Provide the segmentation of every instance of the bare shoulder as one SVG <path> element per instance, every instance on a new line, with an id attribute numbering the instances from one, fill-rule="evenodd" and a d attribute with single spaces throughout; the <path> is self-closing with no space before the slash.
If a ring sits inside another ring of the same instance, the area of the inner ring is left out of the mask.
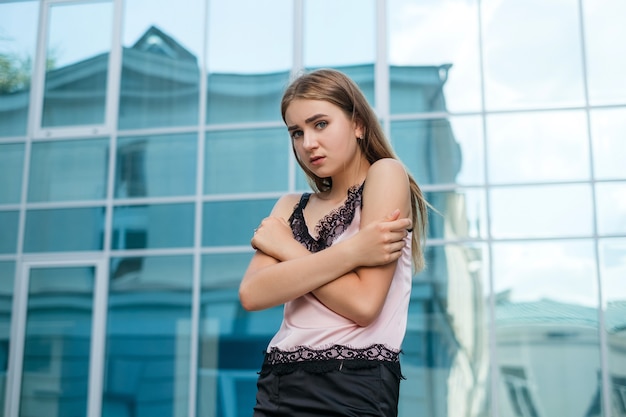
<path id="1" fill-rule="evenodd" d="M 373 182 L 388 186 L 398 185 L 403 187 L 408 185 L 408 178 L 406 169 L 400 161 L 392 158 L 385 158 L 374 162 L 369 169 L 366 180 L 366 184 Z"/>
<path id="2" fill-rule="evenodd" d="M 410 184 L 408 174 L 403 164 L 395 159 L 387 158 L 379 160 L 372 164 L 368 171 L 363 191 L 363 217 L 366 222 L 381 218 L 391 213 L 396 209 L 400 209 L 402 214 L 407 217 L 411 212 L 411 203 Z"/>
<path id="3" fill-rule="evenodd" d="M 273 216 L 277 216 L 282 217 L 287 220 L 291 215 L 295 207 L 299 201 L 302 194 L 291 193 L 282 196 L 275 204 L 271 214 Z"/>

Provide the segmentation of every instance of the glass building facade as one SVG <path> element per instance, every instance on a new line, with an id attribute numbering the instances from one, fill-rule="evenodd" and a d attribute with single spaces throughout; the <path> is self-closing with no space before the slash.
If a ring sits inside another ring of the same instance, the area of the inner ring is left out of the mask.
<path id="1" fill-rule="evenodd" d="M 425 271 L 415 276 L 403 353 L 400 417 L 626 417 L 626 69 L 626 3 L 622 0 L 180 0 L 0 0 L 0 409 L 5 417 L 230 417 L 251 415 L 262 351 L 281 322 L 281 307 L 248 314 L 238 304 L 237 287 L 252 253 L 249 242 L 253 230 L 281 194 L 309 189 L 295 162 L 279 110 L 280 97 L 289 80 L 304 68 L 337 67 L 361 85 L 399 156 L 418 181 L 432 204 Z"/>

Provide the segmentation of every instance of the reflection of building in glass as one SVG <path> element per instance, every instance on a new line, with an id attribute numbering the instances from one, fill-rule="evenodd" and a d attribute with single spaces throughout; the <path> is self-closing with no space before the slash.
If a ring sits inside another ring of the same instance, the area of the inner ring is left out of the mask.
<path id="1" fill-rule="evenodd" d="M 497 297 L 496 312 L 498 365 L 500 374 L 500 410 L 503 416 L 522 417 L 560 415 L 583 415 L 587 417 L 598 417 L 602 415 L 601 400 L 600 357 L 597 353 L 599 342 L 597 309 L 574 304 L 568 304 L 547 299 L 529 302 L 513 302 L 509 300 L 510 292 L 504 292 Z M 626 363 L 625 339 L 616 337 L 615 326 L 623 322 L 623 312 L 609 307 L 605 318 L 609 332 L 610 360 L 617 365 Z M 611 375 L 613 410 L 613 415 L 621 416 L 620 403 L 623 399 L 623 384 L 626 368 Z M 581 395 L 563 397 L 559 393 L 563 391 L 580 393 Z M 596 393 L 592 397 L 586 393 Z"/>

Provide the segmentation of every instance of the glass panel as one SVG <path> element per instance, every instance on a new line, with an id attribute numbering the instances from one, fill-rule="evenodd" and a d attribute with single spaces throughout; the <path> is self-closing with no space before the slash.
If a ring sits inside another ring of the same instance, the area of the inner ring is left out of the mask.
<path id="1" fill-rule="evenodd" d="M 590 409 L 598 394 L 598 377 L 600 370 L 600 347 L 598 329 L 598 293 L 593 241 L 553 241 L 554 242 L 506 243 L 493 244 L 493 253 L 495 313 L 495 341 L 497 352 L 495 365 L 499 376 L 497 393 L 501 416 L 573 416 Z"/>
<path id="2" fill-rule="evenodd" d="M 194 230 L 194 204 L 159 204 L 155 205 L 122 206 L 114 208 L 112 249 L 142 249 L 188 247 L 193 246 Z"/>
<path id="3" fill-rule="evenodd" d="M 0 136 L 17 136 L 26 134 L 30 90 L 32 71 L 32 65 L 35 53 L 38 19 L 39 1 L 25 1 L 21 2 L 0 3 L 0 71 L 1 75 L 0 80 Z"/>
<path id="4" fill-rule="evenodd" d="M 0 204 L 15 204 L 20 202 L 22 182 L 22 175 L 24 160 L 24 143 L 10 143 L 8 144 L 0 144 Z"/>
<path id="5" fill-rule="evenodd" d="M 478 8 L 476 0 L 454 0 L 450 1 L 424 0 L 417 2 L 413 0 L 388 0 L 388 40 L 391 86 L 391 113 L 412 113 L 428 111 L 476 111 L 481 109 L 478 25 Z"/>
<path id="6" fill-rule="evenodd" d="M 28 193 L 28 202 L 84 200 L 101 199 L 106 196 L 108 164 L 108 139 L 90 139 L 88 140 L 76 140 L 33 143 L 31 157 Z"/>
<path id="7" fill-rule="evenodd" d="M 254 229 L 258 226 L 262 219 L 269 215 L 276 201 L 275 199 L 266 199 L 262 200 L 224 201 L 211 202 L 205 203 L 203 212 L 202 245 L 207 246 L 249 245 Z"/>
<path id="8" fill-rule="evenodd" d="M 93 295 L 96 271 L 94 267 L 57 267 L 55 268 L 33 268 L 30 272 L 28 296 L 26 329 L 24 349 L 20 409 L 19 417 L 42 416 L 87 416 L 87 405 L 92 324 Z"/>
<path id="9" fill-rule="evenodd" d="M 624 163 L 626 160 L 626 108 L 616 108 L 614 109 L 604 109 L 591 111 L 591 123 L 593 144 L 594 162 L 594 171 L 597 179 L 626 179 L 626 169 Z"/>
<path id="10" fill-rule="evenodd" d="M 19 219 L 19 211 L 0 211 L 0 254 L 5 253 L 16 253 Z"/>
<path id="11" fill-rule="evenodd" d="M 586 118 L 584 112 L 556 112 L 492 115 L 487 118 L 488 155 L 490 180 L 495 183 L 503 183 L 574 180 L 588 180 L 590 175 Z"/>
<path id="12" fill-rule="evenodd" d="M 267 3 L 253 0 L 236 0 L 232 1 L 209 1 L 209 8 L 207 69 L 208 67 L 207 108 L 206 119 L 208 124 L 280 120 L 280 102 L 283 91 L 288 82 L 292 63 L 293 39 L 293 2 L 289 0 L 273 0 L 270 7 Z"/>
<path id="13" fill-rule="evenodd" d="M 192 274 L 193 262 L 191 256 L 155 256 L 157 257 L 112 258 L 109 285 L 108 308 L 106 336 L 105 370 L 102 417 L 138 416 L 174 416 L 188 416 L 192 298 Z"/>
<path id="14" fill-rule="evenodd" d="M 304 66 L 308 69 L 323 67 L 331 67 L 339 69 L 355 81 L 364 94 L 371 106 L 375 107 L 374 66 L 376 55 L 376 2 L 372 0 L 343 0 L 339 2 L 331 0 L 305 0 L 304 5 L 304 46 L 303 54 Z M 358 47 L 355 47 L 355 39 L 358 39 Z"/>
<path id="15" fill-rule="evenodd" d="M 495 188 L 491 190 L 491 232 L 494 237 L 502 238 L 549 237 L 591 235 L 592 231 L 592 206 L 591 191 L 588 185 L 553 185 L 545 186 Z"/>
<path id="16" fill-rule="evenodd" d="M 111 2 L 90 2 L 82 3 L 57 4 L 50 7 L 49 22 L 49 31 L 47 40 L 45 90 L 42 120 L 42 127 L 70 126 L 92 124 L 103 124 L 105 120 L 106 89 L 108 72 L 108 64 L 112 35 L 112 16 L 113 8 Z"/>
<path id="17" fill-rule="evenodd" d="M 304 0 L 304 65 L 309 68 L 316 67 L 340 67 L 374 63 L 376 58 L 376 4 L 374 0 L 344 0 L 339 2 L 332 0 Z M 354 44 L 358 38 L 358 47 Z"/>
<path id="18" fill-rule="evenodd" d="M 120 138 L 117 142 L 115 197 L 120 198 L 172 196 L 179 195 L 191 195 L 195 193 L 196 182 L 197 134 L 179 134 L 177 135 L 137 137 Z"/>
<path id="19" fill-rule="evenodd" d="M 14 286 L 15 263 L 11 261 L 0 261 L 0 410 L 4 410 L 5 404 L 5 396 L 7 383 L 8 361 L 10 346 L 11 327 Z"/>
<path id="20" fill-rule="evenodd" d="M 483 40 L 486 105 L 488 109 L 501 109 L 570 106 L 584 106 L 584 99 L 578 0 L 566 0 L 555 2 L 547 2 L 543 0 L 529 0 L 522 2 L 504 2 L 497 0 L 484 0 L 482 4 Z"/>
<path id="21" fill-rule="evenodd" d="M 596 185 L 598 220 L 598 233 L 603 235 L 610 234 L 626 234 L 626 182 L 617 182 L 615 183 L 599 183 Z"/>
<path id="22" fill-rule="evenodd" d="M 402 121 L 393 122 L 391 126 L 391 140 L 396 153 L 411 172 L 419 185 L 432 184 L 449 184 L 454 183 L 471 184 L 484 184 L 483 143 L 482 124 L 479 117 L 456 117 L 449 120 L 443 119 Z"/>
<path id="23" fill-rule="evenodd" d="M 402 370 L 407 379 L 400 384 L 399 417 L 425 416 L 442 417 L 476 415 L 490 415 L 490 405 L 484 394 L 490 387 L 489 375 L 488 312 L 488 263 L 486 247 L 479 245 L 448 245 L 426 248 L 427 269 L 415 278 L 413 283 L 406 336 L 403 343 Z"/>
<path id="24" fill-rule="evenodd" d="M 626 16 L 626 4 L 621 0 L 584 0 L 582 4 L 584 9 L 584 20 L 587 67 L 590 100 L 592 104 L 599 104 L 622 103 L 626 102 L 626 86 L 623 76 L 626 72 L 626 60 L 623 59 L 623 55 L 618 53 L 615 48 L 606 46 L 613 45 L 616 39 L 626 39 L 626 28 L 623 24 L 622 16 Z M 625 407 L 621 413 L 626 413 Z"/>
<path id="25" fill-rule="evenodd" d="M 311 187 L 308 182 L 306 176 L 302 170 L 296 162 L 296 186 L 295 184 L 296 190 L 303 192 L 311 192 Z"/>
<path id="26" fill-rule="evenodd" d="M 255 403 L 256 383 L 263 358 L 262 352 L 266 349 L 271 338 L 278 329 L 282 319 L 282 306 L 266 310 L 250 313 L 242 309 L 238 297 L 238 286 L 252 255 L 252 251 L 244 253 L 203 255 L 201 304 L 200 309 L 198 391 L 203 394 L 198 396 L 198 417 L 211 416 L 239 416 L 249 415 Z"/>
<path id="27" fill-rule="evenodd" d="M 93 250 L 101 250 L 103 246 L 104 212 L 104 207 L 90 207 L 86 208 L 39 209 L 27 211 L 26 218 L 24 252 L 88 251 Z"/>
<path id="28" fill-rule="evenodd" d="M 612 416 L 622 416 L 626 410 L 626 351 L 624 347 L 626 343 L 626 282 L 624 278 L 626 274 L 626 238 L 618 239 L 604 239 L 600 241 L 600 261 L 604 316 L 607 335 L 608 353 L 608 369 L 611 397 L 611 403 L 613 407 Z"/>
<path id="29" fill-rule="evenodd" d="M 486 203 L 484 189 L 459 189 L 451 192 L 425 192 L 426 200 L 438 211 L 429 210 L 429 223 L 428 238 L 446 239 L 473 238 L 486 238 Z"/>
<path id="30" fill-rule="evenodd" d="M 124 22 L 122 72 L 119 117 L 119 129 L 190 125 L 198 124 L 198 112 L 200 72 L 199 65 L 202 59 L 204 2 L 200 0 L 186 1 L 183 8 L 176 2 L 164 0 L 131 0 L 125 2 L 125 17 Z"/>
<path id="31" fill-rule="evenodd" d="M 213 194 L 247 192 L 287 191 L 288 185 L 288 163 L 291 150 L 289 137 L 285 129 L 257 129 L 244 131 L 242 130 L 213 132 L 207 132 L 205 155 L 205 193 Z"/>
<path id="32" fill-rule="evenodd" d="M 390 109 L 391 114 L 408 113 L 437 112 L 443 112 L 447 111 L 446 102 L 444 95 L 443 84 L 446 82 L 449 66 L 441 65 L 443 66 L 394 66 L 390 67 Z"/>

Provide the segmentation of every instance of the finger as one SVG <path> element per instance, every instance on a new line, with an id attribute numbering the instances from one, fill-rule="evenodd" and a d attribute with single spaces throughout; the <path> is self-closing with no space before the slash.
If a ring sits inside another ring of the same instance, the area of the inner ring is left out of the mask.
<path id="1" fill-rule="evenodd" d="M 402 218 L 392 222 L 389 224 L 390 230 L 395 232 L 404 230 L 405 231 L 410 229 L 412 224 L 412 221 L 408 218 Z"/>
<path id="2" fill-rule="evenodd" d="M 393 212 L 386 216 L 385 220 L 389 221 L 393 221 L 397 220 L 400 214 L 400 210 L 399 209 L 395 209 Z"/>

